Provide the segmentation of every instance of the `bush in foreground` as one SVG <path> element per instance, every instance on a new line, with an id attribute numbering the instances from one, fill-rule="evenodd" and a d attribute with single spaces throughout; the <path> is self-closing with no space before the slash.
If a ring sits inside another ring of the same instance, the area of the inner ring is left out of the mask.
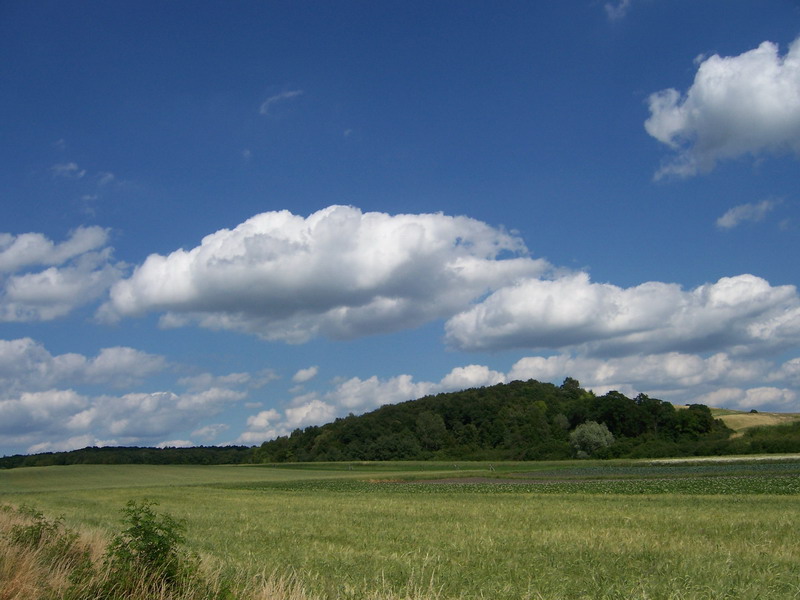
<path id="1" fill-rule="evenodd" d="M 66 527 L 61 518 L 49 520 L 41 513 L 28 507 L 14 508 L 4 507 L 0 516 L 0 600 L 231 600 L 235 598 L 223 578 L 206 574 L 202 571 L 199 559 L 183 549 L 182 525 L 168 515 L 155 512 L 153 503 L 145 501 L 140 503 L 130 502 L 123 511 L 126 528 L 109 543 L 85 540 L 76 532 Z"/>
<path id="2" fill-rule="evenodd" d="M 156 513 L 153 502 L 144 501 L 139 503 L 130 501 L 123 510 L 125 529 L 110 541 L 66 528 L 62 518 L 48 519 L 41 513 L 29 507 L 16 508 L 0 505 L 0 600 L 320 600 L 308 592 L 295 574 L 266 573 L 255 579 L 231 578 L 211 569 L 183 547 L 183 524 L 166 514 Z M 437 600 L 441 595 L 431 582 L 429 586 L 411 585 L 402 597 L 379 589 L 362 600 Z"/>

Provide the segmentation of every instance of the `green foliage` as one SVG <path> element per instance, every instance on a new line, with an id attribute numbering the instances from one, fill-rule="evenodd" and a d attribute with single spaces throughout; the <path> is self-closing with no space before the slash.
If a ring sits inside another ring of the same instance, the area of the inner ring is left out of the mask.
<path id="1" fill-rule="evenodd" d="M 417 436 L 422 447 L 426 450 L 434 451 L 446 446 L 450 440 L 448 439 L 449 434 L 442 416 L 429 410 L 419 414 L 416 421 L 416 430 Z"/>
<path id="2" fill-rule="evenodd" d="M 120 534 L 114 537 L 106 553 L 105 562 L 113 587 L 126 588 L 126 583 L 140 581 L 142 574 L 148 574 L 154 583 L 179 586 L 182 580 L 195 575 L 197 571 L 197 560 L 180 548 L 185 541 L 183 534 L 185 526 L 169 515 L 156 513 L 153 508 L 156 504 L 151 501 L 138 502 L 131 500 L 122 511 L 124 516 L 123 521 L 127 526 Z"/>
<path id="3" fill-rule="evenodd" d="M 208 447 L 201 446 L 190 448 L 152 448 L 130 447 L 91 447 L 65 452 L 52 452 L 29 455 L 17 455 L 0 458 L 0 469 L 37 466 L 56 466 L 82 464 L 195 464 L 199 465 L 238 464 L 250 462 L 252 455 L 251 448 L 246 446 Z"/>
<path id="4" fill-rule="evenodd" d="M 52 521 L 47 519 L 44 514 L 26 505 L 22 505 L 16 512 L 27 522 L 16 525 L 12 528 L 10 536 L 12 542 L 31 547 L 40 547 L 46 545 L 55 538 L 59 537 L 62 533 L 63 525 L 63 518 L 58 518 Z"/>
<path id="5" fill-rule="evenodd" d="M 127 528 L 114 538 L 107 548 L 101 564 L 96 566 L 92 561 L 88 545 L 80 540 L 78 533 L 64 526 L 62 517 L 50 520 L 37 510 L 24 506 L 18 509 L 0 506 L 3 511 L 13 513 L 21 522 L 12 526 L 6 537 L 7 542 L 19 548 L 33 550 L 29 555 L 38 565 L 36 599 L 41 600 L 149 600 L 158 598 L 165 600 L 235 600 L 230 582 L 219 575 L 208 580 L 201 572 L 197 558 L 181 549 L 183 525 L 166 514 L 158 514 L 152 508 L 155 503 L 130 501 L 123 510 Z M 0 567 L 0 598 L 23 598 L 19 595 L 3 596 L 3 573 Z M 52 580 L 48 580 L 48 573 L 56 574 Z M 62 579 L 62 573 L 66 575 L 66 586 Z"/>
<path id="6" fill-rule="evenodd" d="M 570 435 L 570 442 L 578 458 L 586 458 L 590 456 L 596 455 L 599 450 L 606 448 L 614 443 L 614 436 L 606 425 L 598 423 L 594 421 L 589 421 L 578 426 Z"/>
<path id="7" fill-rule="evenodd" d="M 769 426 L 757 427 L 746 430 L 743 437 L 743 441 L 756 452 L 771 453 L 795 453 L 800 452 L 800 420 L 792 423 Z"/>
<path id="8" fill-rule="evenodd" d="M 585 454 L 605 457 L 687 455 L 705 452 L 724 452 L 729 449 L 722 441 L 730 432 L 721 421 L 714 419 L 707 407 L 695 404 L 679 412 L 669 403 L 641 394 L 633 400 L 614 390 L 600 397 L 581 388 L 577 380 L 568 377 L 561 386 L 530 380 L 435 395 L 386 406 L 360 416 L 350 415 L 325 425 L 309 427 L 264 443 L 252 453 L 254 461 L 265 463 L 328 461 L 414 460 L 518 460 L 565 459 L 575 456 L 569 434 L 588 420 L 605 424 L 615 441 L 600 448 L 577 449 Z"/>

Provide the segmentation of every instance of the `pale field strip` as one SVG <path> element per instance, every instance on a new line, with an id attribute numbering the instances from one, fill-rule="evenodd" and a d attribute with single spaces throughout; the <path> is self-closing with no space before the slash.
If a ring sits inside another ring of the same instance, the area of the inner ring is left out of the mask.
<path id="1" fill-rule="evenodd" d="M 730 428 L 735 431 L 734 437 L 739 437 L 745 429 L 763 426 L 767 426 L 787 424 L 800 420 L 800 413 L 756 412 L 753 413 L 716 407 L 710 407 L 713 416 L 720 419 Z M 688 405 L 676 405 L 674 407 L 678 410 L 686 409 Z"/>
<path id="2" fill-rule="evenodd" d="M 800 415 L 793 413 L 737 413 L 731 414 L 714 415 L 721 419 L 726 425 L 737 432 L 751 427 L 768 426 L 786 424 L 800 420 Z"/>
<path id="3" fill-rule="evenodd" d="M 704 463 L 737 463 L 760 462 L 777 462 L 800 461 L 800 452 L 793 454 L 776 454 L 752 456 L 747 455 L 741 456 L 712 456 L 690 457 L 674 458 L 654 459 L 649 462 L 652 464 L 681 464 Z"/>

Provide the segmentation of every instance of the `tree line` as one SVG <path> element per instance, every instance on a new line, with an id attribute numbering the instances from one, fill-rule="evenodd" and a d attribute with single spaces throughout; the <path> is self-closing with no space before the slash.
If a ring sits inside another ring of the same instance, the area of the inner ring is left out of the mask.
<path id="1" fill-rule="evenodd" d="M 29 455 L 15 455 L 0 458 L 0 468 L 86 464 L 196 464 L 203 465 L 236 464 L 251 462 L 253 457 L 253 448 L 246 446 L 201 446 L 188 448 L 112 447 L 89 447 L 77 450 L 61 452 L 51 452 Z"/>

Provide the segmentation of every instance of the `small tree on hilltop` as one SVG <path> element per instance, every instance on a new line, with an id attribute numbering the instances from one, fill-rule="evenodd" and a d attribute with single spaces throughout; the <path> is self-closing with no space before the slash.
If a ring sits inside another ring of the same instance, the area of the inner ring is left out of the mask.
<path id="1" fill-rule="evenodd" d="M 599 450 L 609 446 L 614 443 L 614 436 L 605 424 L 598 423 L 594 421 L 587 421 L 576 427 L 574 431 L 569 436 L 571 444 L 578 458 L 586 458 L 593 455 Z"/>

